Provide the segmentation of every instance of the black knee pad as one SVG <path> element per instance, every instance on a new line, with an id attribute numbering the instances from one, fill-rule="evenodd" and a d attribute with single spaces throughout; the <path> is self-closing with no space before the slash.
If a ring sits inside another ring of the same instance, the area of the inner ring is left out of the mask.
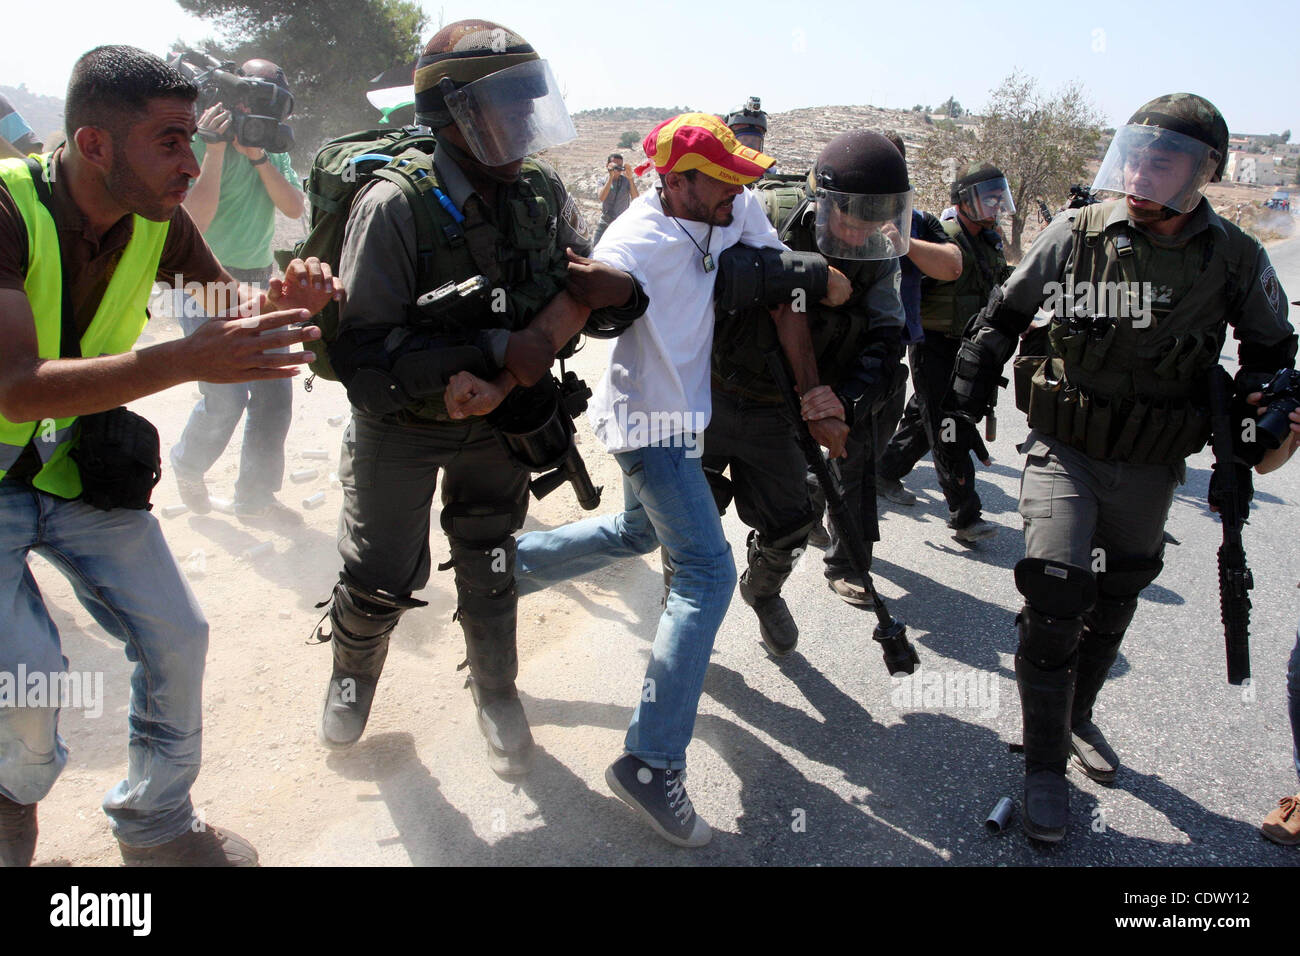
<path id="1" fill-rule="evenodd" d="M 1077 618 L 1097 601 L 1097 581 L 1087 569 L 1065 563 L 1036 558 L 1025 558 L 1016 564 L 1014 571 L 1016 588 L 1025 597 L 1027 605 L 1043 615 L 1055 618 Z"/>
<path id="2" fill-rule="evenodd" d="M 527 501 L 525 497 L 521 502 L 503 501 L 478 503 L 474 504 L 454 503 L 446 505 L 440 515 L 441 526 L 453 542 L 457 540 L 475 547 L 493 547 L 522 527 L 525 518 Z"/>
<path id="3" fill-rule="evenodd" d="M 380 636 L 392 630 L 403 613 L 411 608 L 427 606 L 426 602 L 406 596 L 395 595 L 376 589 L 364 588 L 344 571 L 334 589 L 330 613 L 332 626 L 351 636 L 367 638 Z"/>
<path id="4" fill-rule="evenodd" d="M 1078 649 L 1083 623 L 1080 617 L 1058 618 L 1044 614 L 1026 604 L 1017 619 L 1020 632 L 1020 642 L 1018 653 L 1040 670 L 1051 671 L 1068 664 Z"/>

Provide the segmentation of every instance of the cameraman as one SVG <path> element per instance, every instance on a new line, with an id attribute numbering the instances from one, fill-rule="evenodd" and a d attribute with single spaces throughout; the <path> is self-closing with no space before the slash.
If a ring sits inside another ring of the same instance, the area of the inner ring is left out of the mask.
<path id="1" fill-rule="evenodd" d="M 247 106 L 216 103 L 199 118 L 200 137 L 192 144 L 202 169 L 184 205 L 220 262 L 236 280 L 265 286 L 272 272 L 272 245 L 276 210 L 295 220 L 304 214 L 304 197 L 287 153 L 270 153 L 260 147 L 245 145 L 231 131 L 232 109 L 246 111 Z M 198 383 L 201 394 L 179 441 L 171 450 L 170 458 L 183 502 L 196 514 L 207 513 L 211 507 L 204 476 L 226 447 L 243 411 L 248 412 L 234 499 L 235 514 L 242 519 L 301 520 L 273 497 L 283 484 L 284 444 L 291 420 L 292 386 L 286 378 L 231 384 Z M 289 92 L 283 71 L 269 60 L 252 59 L 241 66 L 243 77 L 266 80 Z M 178 317 L 186 335 L 192 334 L 206 318 L 190 308 Z"/>
<path id="2" fill-rule="evenodd" d="M 639 194 L 635 181 L 635 177 L 625 169 L 624 157 L 616 152 L 608 157 L 606 166 L 608 177 L 598 196 L 602 204 L 602 213 L 592 243 L 593 247 L 598 244 L 604 232 L 611 223 L 628 208 L 632 199 L 637 198 Z"/>

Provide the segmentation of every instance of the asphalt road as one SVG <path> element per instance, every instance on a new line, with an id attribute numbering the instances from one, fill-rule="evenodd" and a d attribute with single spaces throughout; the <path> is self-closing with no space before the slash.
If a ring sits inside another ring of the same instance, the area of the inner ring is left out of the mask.
<path id="1" fill-rule="evenodd" d="M 1025 421 L 1004 392 L 993 466 L 977 473 L 986 516 L 1004 529 L 997 537 L 970 548 L 954 541 L 945 525 L 946 511 L 928 458 L 905 481 L 922 499 L 913 509 L 882 503 L 882 542 L 876 549 L 876 581 L 893 612 L 907 622 L 927 675 L 910 683 L 892 681 L 870 636 L 874 617 L 841 603 L 824 587 L 819 551 L 806 554 L 784 592 L 803 631 L 797 652 L 778 663 L 762 652 L 752 612 L 736 597 L 717 641 L 691 750 L 689 789 L 699 812 L 719 829 L 710 847 L 687 854 L 624 831 L 631 818 L 602 814 L 576 847 L 568 840 L 552 860 L 614 863 L 976 865 L 1300 865 L 1300 852 L 1263 841 L 1255 828 L 1281 796 L 1297 792 L 1286 710 L 1286 665 L 1300 615 L 1300 557 L 1292 543 L 1300 520 L 1300 469 L 1294 466 L 1260 479 L 1245 542 L 1256 583 L 1251 631 L 1254 684 L 1248 691 L 1227 684 L 1215 573 L 1220 526 L 1204 505 L 1211 457 L 1207 450 L 1191 459 L 1166 527 L 1179 543 L 1168 547 L 1164 574 L 1147 592 L 1098 706 L 1097 719 L 1124 761 L 1116 784 L 1108 789 L 1070 771 L 1072 827 L 1065 843 L 1049 848 L 1029 842 L 1018 829 L 991 836 L 982 821 L 1002 795 L 1020 799 L 1023 759 L 1007 747 L 1020 739 L 1020 713 L 1013 672 L 1017 594 L 1011 568 L 1024 555 L 1020 519 L 1016 511 Z M 622 735 L 627 707 L 529 699 L 535 724 L 596 725 L 609 746 Z M 524 785 L 535 822 L 566 826 L 565 799 L 586 800 L 585 788 L 555 763 Z M 650 563 L 628 574 L 646 594 L 629 604 L 642 620 L 629 623 L 641 664 L 653 631 L 657 577 Z M 1285 287 L 1300 295 L 1300 241 L 1276 247 L 1273 257 Z M 573 684 L 588 686 L 609 663 L 573 658 L 584 637 L 566 638 Z M 513 854 L 509 837 L 480 859 L 530 860 L 543 834 L 534 829 Z M 724 521 L 739 564 L 746 531 L 730 513 Z M 607 642 L 611 624 L 601 619 L 588 629 L 584 640 Z M 590 776 L 607 757 L 603 751 L 576 774 Z"/>

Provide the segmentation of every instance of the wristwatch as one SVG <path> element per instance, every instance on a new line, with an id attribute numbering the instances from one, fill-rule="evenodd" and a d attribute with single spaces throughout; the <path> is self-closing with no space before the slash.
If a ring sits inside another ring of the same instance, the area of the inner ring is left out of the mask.
<path id="1" fill-rule="evenodd" d="M 264 164 L 269 161 L 269 155 L 265 149 L 261 158 L 256 160 L 250 160 L 250 165 L 257 166 Z"/>

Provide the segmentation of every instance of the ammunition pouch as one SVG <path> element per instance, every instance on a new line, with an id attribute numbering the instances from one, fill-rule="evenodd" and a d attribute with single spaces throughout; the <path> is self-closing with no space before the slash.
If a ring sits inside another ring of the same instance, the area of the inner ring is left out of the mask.
<path id="1" fill-rule="evenodd" d="M 715 301 L 718 308 L 731 313 L 755 305 L 771 308 L 790 301 L 797 289 L 804 291 L 809 299 L 817 302 L 827 294 L 829 280 L 829 266 L 824 257 L 816 253 L 793 252 L 783 249 L 759 248 L 738 244 L 721 253 L 718 259 L 718 275 L 715 286 Z"/>
<path id="2" fill-rule="evenodd" d="M 79 469 L 82 486 L 81 500 L 100 510 L 116 509 L 151 510 L 151 492 L 161 478 L 160 440 L 156 429 L 148 420 L 120 406 L 112 410 L 80 417 L 78 442 L 69 453 Z"/>
<path id="3" fill-rule="evenodd" d="M 1096 459 L 1144 464 L 1178 465 L 1205 445 L 1210 433 L 1210 413 L 1190 398 L 1161 398 L 1139 395 L 1118 400 L 1070 383 L 1066 377 L 1063 360 L 1054 356 L 1040 361 L 1029 380 L 1028 426 Z"/>

